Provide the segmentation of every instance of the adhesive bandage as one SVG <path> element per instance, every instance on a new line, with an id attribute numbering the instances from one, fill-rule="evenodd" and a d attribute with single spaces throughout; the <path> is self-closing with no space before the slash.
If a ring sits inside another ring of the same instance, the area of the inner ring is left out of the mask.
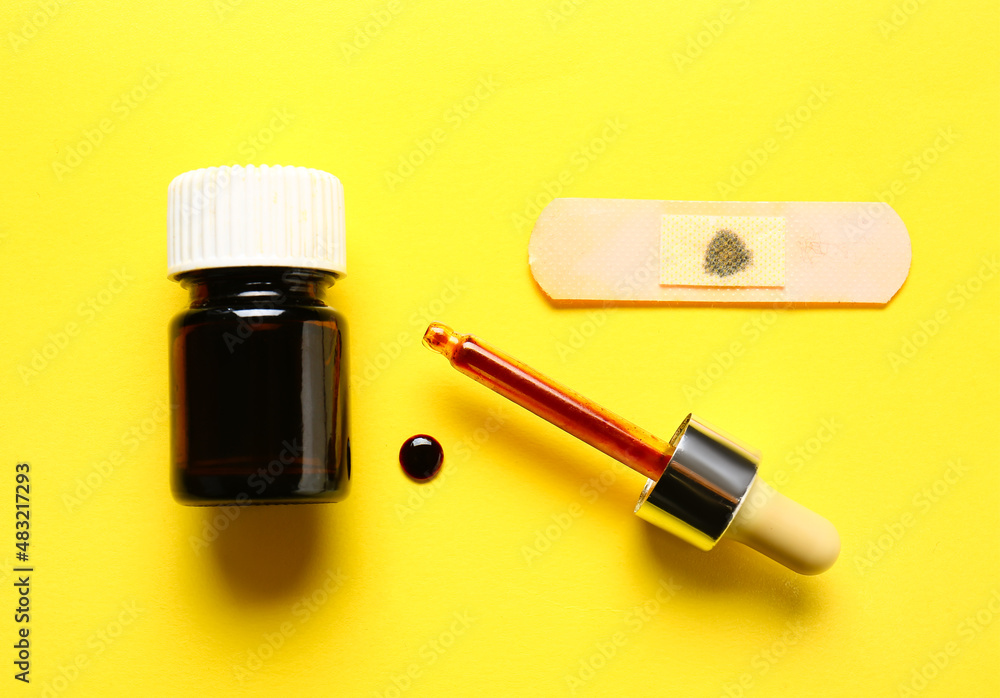
<path id="1" fill-rule="evenodd" d="M 900 217 L 885 203 L 801 202 L 709 202 L 564 198 L 553 200 L 539 215 L 529 241 L 529 266 L 538 285 L 553 300 L 624 301 L 730 304 L 885 304 L 896 294 L 908 274 L 911 258 L 910 238 Z"/>

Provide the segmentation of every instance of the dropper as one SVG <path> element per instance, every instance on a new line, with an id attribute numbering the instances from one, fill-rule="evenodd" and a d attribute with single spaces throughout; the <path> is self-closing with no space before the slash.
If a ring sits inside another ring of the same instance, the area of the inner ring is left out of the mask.
<path id="1" fill-rule="evenodd" d="M 702 549 L 711 550 L 724 533 L 802 574 L 817 574 L 831 567 L 840 551 L 839 535 L 827 520 L 777 492 L 756 475 L 760 455 L 690 414 L 669 441 L 663 440 L 469 335 L 459 335 L 441 323 L 431 323 L 423 336 L 424 345 L 446 357 L 457 370 L 589 444 L 648 478 L 635 510 L 639 516 Z"/>

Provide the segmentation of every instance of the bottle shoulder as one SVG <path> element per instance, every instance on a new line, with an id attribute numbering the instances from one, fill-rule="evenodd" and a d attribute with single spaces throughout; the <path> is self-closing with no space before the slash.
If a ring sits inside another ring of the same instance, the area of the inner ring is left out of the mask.
<path id="1" fill-rule="evenodd" d="M 171 322 L 171 330 L 204 324 L 222 322 L 289 323 L 299 323 L 314 322 L 334 325 L 342 331 L 346 330 L 347 320 L 341 312 L 327 305 L 289 305 L 245 304 L 239 305 L 228 304 L 224 305 L 196 306 L 183 309 L 174 316 Z"/>

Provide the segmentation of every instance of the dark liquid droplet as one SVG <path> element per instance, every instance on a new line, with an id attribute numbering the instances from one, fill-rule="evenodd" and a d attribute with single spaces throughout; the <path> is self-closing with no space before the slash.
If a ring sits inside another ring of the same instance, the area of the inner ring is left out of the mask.
<path id="1" fill-rule="evenodd" d="M 740 237 L 731 231 L 723 229 L 717 232 L 710 242 L 705 254 L 704 267 L 708 273 L 721 277 L 730 276 L 750 266 L 752 259 L 752 253 L 746 246 Z"/>
<path id="2" fill-rule="evenodd" d="M 421 434 L 412 437 L 402 444 L 399 454 L 399 461 L 406 475 L 417 482 L 425 482 L 435 477 L 440 470 L 443 459 L 443 450 L 439 442 L 431 436 Z"/>

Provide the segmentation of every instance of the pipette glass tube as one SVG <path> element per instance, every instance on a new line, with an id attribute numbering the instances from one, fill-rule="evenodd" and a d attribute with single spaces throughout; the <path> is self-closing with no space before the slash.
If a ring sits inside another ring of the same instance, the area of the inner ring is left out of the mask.
<path id="1" fill-rule="evenodd" d="M 442 324 L 431 323 L 422 339 L 429 348 L 447 357 L 454 368 L 647 477 L 647 482 L 634 511 L 640 517 L 703 550 L 711 550 L 724 534 L 755 549 L 801 574 L 816 574 L 830 568 L 840 552 L 839 534 L 829 521 L 772 489 L 756 472 L 760 454 L 690 414 L 668 443 L 466 334 L 461 336 Z"/>
<path id="2" fill-rule="evenodd" d="M 522 363 L 486 345 L 470 335 L 459 335 L 443 324 L 431 323 L 422 339 L 428 347 L 448 358 L 454 368 L 475 380 L 633 469 L 651 480 L 658 480 L 668 465 L 674 450 L 671 444 L 538 373 Z"/>

